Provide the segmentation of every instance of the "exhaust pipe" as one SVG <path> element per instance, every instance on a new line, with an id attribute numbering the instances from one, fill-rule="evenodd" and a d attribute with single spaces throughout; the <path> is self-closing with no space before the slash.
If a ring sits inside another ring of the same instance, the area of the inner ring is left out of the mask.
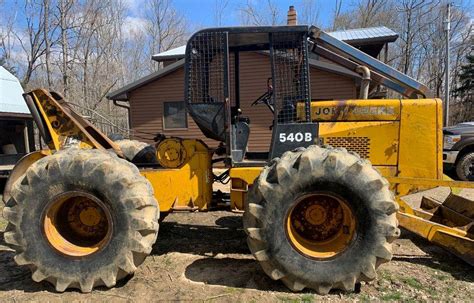
<path id="1" fill-rule="evenodd" d="M 360 73 L 362 76 L 362 80 L 360 90 L 359 99 L 368 99 L 369 87 L 369 86 L 371 79 L 371 75 L 370 70 L 367 66 L 360 65 L 356 67 L 356 72 Z"/>

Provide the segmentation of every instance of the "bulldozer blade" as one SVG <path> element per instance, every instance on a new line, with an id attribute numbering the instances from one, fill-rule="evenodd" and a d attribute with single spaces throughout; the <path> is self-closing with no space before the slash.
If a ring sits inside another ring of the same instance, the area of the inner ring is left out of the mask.
<path id="1" fill-rule="evenodd" d="M 446 231 L 440 231 L 436 233 L 431 242 L 437 243 L 470 265 L 474 267 L 474 239 L 470 238 L 459 236 Z"/>
<path id="2" fill-rule="evenodd" d="M 474 267 L 474 239 L 473 234 L 461 229 L 447 226 L 442 223 L 438 223 L 428 219 L 428 212 L 421 210 L 415 210 L 414 214 L 399 212 L 397 217 L 402 227 L 426 239 L 431 242 L 444 248 L 470 265 Z M 420 215 L 420 212 L 425 215 Z"/>
<path id="3" fill-rule="evenodd" d="M 438 201 L 435 199 L 423 196 L 420 208 L 426 213 L 422 217 L 431 221 L 451 227 L 455 227 L 465 231 L 472 235 L 474 231 L 473 228 L 474 224 L 473 221 L 472 210 L 474 206 L 474 202 L 454 194 L 450 194 L 447 199 L 443 202 Z M 426 212 L 430 214 L 427 217 Z M 420 211 L 417 212 L 420 216 Z"/>
<path id="4" fill-rule="evenodd" d="M 451 193 L 450 194 L 447 198 L 443 204 L 444 206 L 449 208 L 460 214 L 469 218 L 474 221 L 474 201 L 465 198 L 455 194 Z"/>

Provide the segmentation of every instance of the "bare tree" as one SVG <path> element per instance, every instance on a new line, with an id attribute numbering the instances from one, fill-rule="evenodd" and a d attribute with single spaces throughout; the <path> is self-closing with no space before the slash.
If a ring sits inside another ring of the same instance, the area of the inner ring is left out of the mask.
<path id="1" fill-rule="evenodd" d="M 258 1 L 247 0 L 247 2 L 239 9 L 241 18 L 241 23 L 248 25 L 262 26 L 263 25 L 276 25 L 284 23 L 284 18 L 282 17 L 282 13 L 274 0 Z"/>
<path id="2" fill-rule="evenodd" d="M 229 6 L 229 0 L 214 0 L 214 24 L 219 27 L 223 25 L 223 17 L 225 17 L 225 13 Z"/>
<path id="3" fill-rule="evenodd" d="M 151 0 L 146 2 L 146 12 L 144 16 L 147 22 L 147 26 L 146 27 L 149 38 L 148 49 L 150 59 L 153 54 L 161 52 L 177 46 L 184 42 L 186 37 L 186 22 L 183 15 L 178 12 L 172 5 L 171 0 Z M 156 65 L 151 70 L 156 70 Z"/>
<path id="4" fill-rule="evenodd" d="M 69 52 L 69 33 L 73 26 L 71 23 L 71 12 L 74 4 L 74 0 L 59 0 L 57 7 L 58 13 L 57 17 L 57 21 L 60 33 L 59 42 L 61 49 L 61 64 L 60 62 L 62 77 L 63 93 L 67 99 L 69 96 L 69 76 L 71 68 L 70 69 Z"/>
<path id="5" fill-rule="evenodd" d="M 320 26 L 319 17 L 319 13 L 321 8 L 319 2 L 315 0 L 301 0 L 299 5 L 298 8 L 298 22 L 302 24 L 315 25 Z"/>
<path id="6" fill-rule="evenodd" d="M 48 86 L 50 87 L 52 86 L 51 75 L 50 57 L 51 51 L 51 44 L 50 35 L 49 35 L 51 31 L 50 24 L 50 0 L 43 0 L 44 13 L 43 30 L 43 38 L 45 42 L 45 60 L 46 74 Z"/>
<path id="7" fill-rule="evenodd" d="M 17 40 L 13 32 L 13 20 L 12 15 L 7 16 L 2 14 L 0 20 L 0 65 L 8 70 L 13 73 L 16 73 L 17 69 L 14 65 L 14 63 L 12 60 L 12 55 L 14 43 Z"/>
<path id="8" fill-rule="evenodd" d="M 43 28 L 44 16 L 44 8 L 40 2 L 32 1 L 26 1 L 24 7 L 24 13 L 26 17 L 26 27 L 25 32 L 14 32 L 14 34 L 18 40 L 21 47 L 26 57 L 26 70 L 22 79 L 23 85 L 27 86 L 31 78 L 33 73 L 38 67 L 40 63 L 39 62 L 40 57 L 44 55 L 45 51 L 45 43 L 43 34 L 44 26 Z"/>
<path id="9" fill-rule="evenodd" d="M 333 30 L 370 27 L 384 25 L 391 25 L 402 20 L 397 20 L 396 14 L 393 11 L 396 2 L 391 0 L 361 0 L 351 4 L 349 11 L 342 12 L 342 0 L 336 2 L 336 7 L 334 15 Z"/>

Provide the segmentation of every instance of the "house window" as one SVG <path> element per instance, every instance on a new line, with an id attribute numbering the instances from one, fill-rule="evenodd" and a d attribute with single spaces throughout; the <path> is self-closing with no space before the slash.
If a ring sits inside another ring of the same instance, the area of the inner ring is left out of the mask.
<path id="1" fill-rule="evenodd" d="M 164 102 L 164 114 L 163 119 L 164 125 L 164 129 L 180 129 L 187 128 L 187 117 L 186 110 L 184 102 Z"/>

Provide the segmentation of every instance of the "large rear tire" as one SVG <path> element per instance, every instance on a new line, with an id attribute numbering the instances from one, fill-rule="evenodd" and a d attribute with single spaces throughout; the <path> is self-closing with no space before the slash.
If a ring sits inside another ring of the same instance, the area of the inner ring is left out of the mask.
<path id="1" fill-rule="evenodd" d="M 250 190 L 244 216 L 244 228 L 248 235 L 248 244 L 251 251 L 266 273 L 274 280 L 280 280 L 293 291 L 300 291 L 306 288 L 311 288 L 324 295 L 334 288 L 350 291 L 354 290 L 356 282 L 373 280 L 376 276 L 376 267 L 392 258 L 391 242 L 399 236 L 398 222 L 395 215 L 399 205 L 395 203 L 387 181 L 366 161 L 344 149 L 323 148 L 316 146 L 285 153 L 281 158 L 274 159 L 263 171 Z"/>
<path id="2" fill-rule="evenodd" d="M 84 292 L 90 292 L 94 287 L 102 285 L 113 287 L 119 279 L 132 274 L 150 252 L 157 237 L 159 212 L 152 188 L 134 165 L 107 152 L 96 150 L 83 150 L 73 148 L 63 150 L 39 160 L 30 166 L 24 175 L 14 183 L 11 197 L 4 208 L 3 215 L 9 222 L 4 236 L 5 240 L 16 252 L 15 260 L 17 264 L 30 266 L 32 277 L 37 282 L 45 280 L 53 284 L 59 293 L 69 288 L 77 288 Z"/>

